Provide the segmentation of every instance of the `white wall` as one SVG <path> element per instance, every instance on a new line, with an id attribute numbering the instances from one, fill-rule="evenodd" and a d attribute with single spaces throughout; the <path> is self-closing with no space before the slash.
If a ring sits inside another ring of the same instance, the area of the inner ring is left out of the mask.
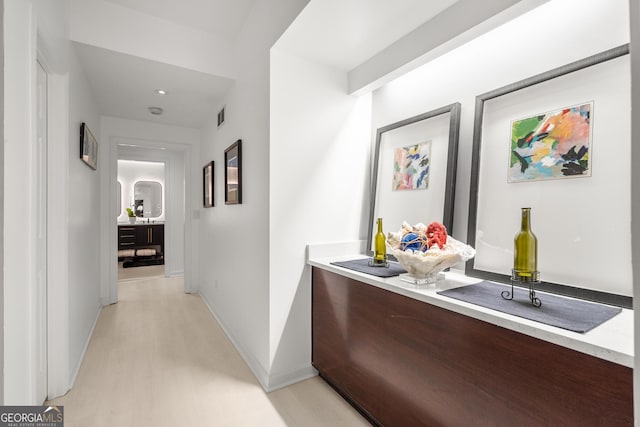
<path id="1" fill-rule="evenodd" d="M 0 99 L 4 99 L 4 4 L 4 0 L 0 0 Z M 0 274 L 0 366 L 4 367 L 4 277 Z M 0 270 L 4 271 L 4 250 L 5 246 L 4 231 L 4 190 L 0 197 Z M 0 105 L 0 128 L 4 131 L 4 101 Z M 0 143 L 0 164 L 4 165 L 4 138 Z M 0 387 L 0 405 L 4 405 L 4 387 Z M 4 384 L 4 370 L 0 369 L 0 384 Z M 0 173 L 0 188 L 4 188 L 4 175 Z"/>
<path id="2" fill-rule="evenodd" d="M 103 195 L 102 199 L 100 224 L 101 230 L 101 269 L 100 273 L 101 295 L 104 304 L 117 302 L 117 218 L 109 213 L 115 212 L 116 204 L 117 159 L 164 161 L 167 166 L 165 178 L 168 182 L 165 192 L 166 196 L 165 249 L 167 253 L 165 272 L 169 275 L 184 274 L 185 291 L 190 292 L 194 290 L 197 282 L 194 275 L 197 271 L 199 258 L 195 255 L 199 238 L 197 214 L 200 200 L 201 173 L 195 165 L 199 164 L 200 142 L 200 130 L 103 116 L 101 122 L 101 137 L 106 148 L 102 154 L 101 191 Z"/>
<path id="3" fill-rule="evenodd" d="M 632 167 L 631 202 L 632 211 L 631 220 L 632 248 L 633 280 L 634 302 L 634 347 L 635 351 L 634 366 L 634 418 L 636 426 L 640 426 L 640 356 L 640 308 L 640 170 Z M 640 148 L 637 143 L 640 139 L 640 18 L 640 0 L 629 0 L 630 10 L 631 48 L 632 106 L 632 136 L 631 163 L 635 165 L 640 161 Z"/>
<path id="4" fill-rule="evenodd" d="M 35 51 L 30 44 L 33 40 L 29 23 L 31 18 L 31 8 L 28 2 L 8 2 L 5 6 L 5 108 L 5 147 L 4 180 L 14 185 L 4 187 L 5 216 L 12 212 L 29 212 L 29 197 L 24 196 L 30 194 L 29 182 L 31 171 L 29 167 L 30 151 L 30 144 L 23 144 L 24 140 L 33 141 L 33 132 L 30 125 L 32 92 L 32 70 L 30 64 L 35 57 Z M 33 285 L 31 277 L 33 270 L 29 244 L 32 225 L 28 216 L 20 215 L 10 223 L 4 223 L 4 238 L 11 250 L 5 252 L 4 268 L 5 338 L 5 381 L 4 386 L 5 404 L 31 404 L 33 379 L 25 355 L 29 354 L 34 345 L 29 339 L 27 331 L 33 319 L 24 307 L 32 307 L 30 289 Z"/>
<path id="5" fill-rule="evenodd" d="M 277 386 L 311 373 L 311 287 L 310 268 L 306 266 L 305 249 L 308 243 L 360 239 L 368 220 L 370 147 L 371 141 L 371 94 L 358 97 L 348 95 L 348 80 L 346 72 L 310 62 L 277 50 L 277 44 L 271 52 L 271 107 L 270 188 L 270 296 L 270 355 L 272 385 Z"/>
<path id="6" fill-rule="evenodd" d="M 99 220 L 101 212 L 99 180 L 101 166 L 96 172 L 79 159 L 79 134 L 81 123 L 85 121 L 95 136 L 100 135 L 100 121 L 96 105 L 93 101 L 89 87 L 75 53 L 70 48 L 69 59 L 69 134 L 67 151 L 68 155 L 68 257 L 69 275 L 68 286 L 69 308 L 69 368 L 71 385 L 79 369 L 82 357 L 101 306 L 99 282 L 100 264 L 100 245 Z M 104 153 L 105 141 L 98 139 L 100 157 Z"/>
<path id="7" fill-rule="evenodd" d="M 462 106 L 454 220 L 452 234 L 460 240 L 465 241 L 468 220 L 470 172 L 475 104 L 475 97 L 480 94 L 623 44 L 629 42 L 627 0 L 597 1 L 566 0 L 549 2 L 393 81 L 373 93 L 373 127 L 377 128 L 454 102 L 460 102 Z M 623 289 L 618 284 L 616 289 L 598 289 L 620 294 L 631 295 L 630 285 Z M 554 31 L 540 31 L 540 22 Z M 627 226 L 623 223 L 621 236 L 627 236 Z"/>
<path id="8" fill-rule="evenodd" d="M 135 183 L 139 181 L 147 181 L 158 182 L 161 186 L 161 215 L 153 218 L 156 221 L 164 221 L 166 210 L 165 204 L 166 200 L 165 191 L 165 167 L 164 162 L 159 162 L 128 160 L 123 160 L 119 159 L 117 172 L 118 174 L 117 179 L 121 186 L 120 214 L 117 218 L 118 223 L 129 223 L 126 208 L 134 209 L 134 191 Z"/>
<path id="9" fill-rule="evenodd" d="M 288 25 L 305 5 L 308 0 L 256 1 L 236 45 L 236 82 L 220 105 L 212 111 L 210 123 L 203 128 L 202 156 L 194 167 L 201 175 L 203 166 L 211 160 L 215 160 L 215 207 L 201 210 L 202 229 L 199 252 L 202 258 L 200 272 L 200 292 L 262 385 L 267 389 L 269 381 L 269 219 L 268 215 L 269 193 L 269 50 Z M 242 139 L 243 185 L 242 204 L 225 206 L 223 191 L 223 154 L 225 149 L 238 139 Z M 215 120 L 218 108 L 226 104 L 224 125 L 218 130 Z"/>
<path id="10" fill-rule="evenodd" d="M 4 206 L 14 219 L 4 227 L 4 237 L 11 247 L 4 256 L 5 312 L 4 370 L 6 374 L 4 384 L 5 404 L 37 404 L 35 393 L 35 342 L 34 241 L 36 215 L 32 209 L 37 191 L 34 184 L 35 171 L 34 152 L 35 82 L 34 77 L 36 56 L 42 58 L 50 75 L 50 86 L 54 93 L 49 105 L 52 122 L 49 129 L 49 158 L 56 161 L 49 165 L 49 196 L 54 198 L 49 213 L 49 247 L 57 250 L 50 258 L 56 260 L 49 273 L 49 296 L 56 302 L 49 310 L 50 341 L 55 336 L 54 351 L 49 353 L 50 388 L 61 394 L 66 391 L 99 310 L 98 285 L 95 279 L 98 272 L 98 237 L 91 219 L 98 216 L 98 175 L 79 160 L 79 136 L 80 122 L 87 122 L 92 129 L 99 131 L 99 122 L 81 70 L 69 48 L 65 2 L 54 3 L 40 0 L 5 3 L 5 68 L 6 90 L 4 95 L 5 111 L 9 112 L 5 122 L 5 169 Z M 52 374 L 56 384 L 51 384 Z"/>

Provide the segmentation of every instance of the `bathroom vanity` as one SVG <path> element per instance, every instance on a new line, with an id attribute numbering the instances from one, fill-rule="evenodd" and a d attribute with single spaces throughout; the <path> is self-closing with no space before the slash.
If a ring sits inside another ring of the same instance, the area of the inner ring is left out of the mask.
<path id="1" fill-rule="evenodd" d="M 145 223 L 141 222 L 136 224 L 118 225 L 118 251 L 124 250 L 155 249 L 157 256 L 163 256 L 164 252 L 164 224 Z"/>

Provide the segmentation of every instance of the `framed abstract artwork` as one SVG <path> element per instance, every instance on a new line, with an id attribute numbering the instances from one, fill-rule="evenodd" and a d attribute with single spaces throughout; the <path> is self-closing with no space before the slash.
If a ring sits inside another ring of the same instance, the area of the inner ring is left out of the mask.
<path id="1" fill-rule="evenodd" d="M 538 267 L 542 279 L 541 290 L 625 306 L 631 302 L 631 263 L 623 254 L 630 252 L 630 161 L 630 82 L 628 45 L 624 45 L 477 96 L 475 112 L 467 242 L 476 249 L 476 256 L 466 264 L 466 275 L 508 283 L 513 265 L 513 239 L 520 226 L 521 207 L 531 207 L 531 225 L 538 239 Z M 605 224 L 607 231 L 607 247 L 616 250 L 603 249 L 602 235 L 598 232 Z"/>
<path id="2" fill-rule="evenodd" d="M 214 161 L 211 161 L 203 167 L 203 207 L 207 208 L 215 206 L 214 193 Z"/>
<path id="3" fill-rule="evenodd" d="M 377 218 L 383 218 L 385 232 L 398 230 L 404 220 L 413 225 L 420 222 L 427 224 L 434 221 L 442 222 L 450 231 L 452 226 L 460 116 L 461 107 L 459 103 L 454 103 L 377 129 L 376 135 L 374 168 L 372 178 L 371 201 L 367 242 L 367 252 L 370 256 L 373 252 L 374 225 Z"/>
<path id="4" fill-rule="evenodd" d="M 537 113 L 522 119 L 514 120 L 511 124 L 511 155 L 509 159 L 509 166 L 508 177 L 509 182 L 520 182 L 530 180 L 555 179 L 577 177 L 586 177 L 591 175 L 591 164 L 589 160 L 592 130 L 591 114 L 593 110 L 593 102 L 588 102 L 543 113 Z"/>
<path id="5" fill-rule="evenodd" d="M 242 203 L 242 140 L 238 140 L 224 151 L 225 170 L 225 204 L 229 205 Z"/>
<path id="6" fill-rule="evenodd" d="M 394 171 L 392 185 L 392 190 L 397 191 L 424 189 L 428 189 L 431 154 L 431 140 L 425 142 L 416 144 L 406 147 L 399 147 L 395 149 L 394 164 Z"/>

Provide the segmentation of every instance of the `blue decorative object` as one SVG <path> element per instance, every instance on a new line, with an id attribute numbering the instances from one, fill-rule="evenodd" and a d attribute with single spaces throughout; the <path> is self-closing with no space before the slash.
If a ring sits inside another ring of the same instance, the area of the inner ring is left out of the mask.
<path id="1" fill-rule="evenodd" d="M 401 249 L 404 251 L 408 250 L 417 251 L 425 251 L 428 249 L 426 235 L 424 237 L 412 232 L 410 232 L 403 236 L 401 243 Z"/>

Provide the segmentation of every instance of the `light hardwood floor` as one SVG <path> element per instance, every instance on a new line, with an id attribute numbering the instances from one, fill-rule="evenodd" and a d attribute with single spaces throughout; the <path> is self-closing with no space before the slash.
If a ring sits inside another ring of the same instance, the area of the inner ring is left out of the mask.
<path id="1" fill-rule="evenodd" d="M 123 268 L 123 262 L 118 262 L 118 280 L 125 280 L 134 279 L 147 278 L 155 276 L 164 276 L 165 270 L 165 266 L 161 265 L 143 266 L 139 267 Z"/>
<path id="2" fill-rule="evenodd" d="M 153 277 L 119 282 L 119 302 L 102 310 L 73 389 L 63 397 L 49 401 L 53 405 L 64 405 L 65 427 L 184 426 L 305 426 L 370 426 L 367 422 L 320 378 L 316 377 L 270 393 L 265 393 L 251 372 L 223 332 L 199 296 L 184 294 L 182 278 Z"/>

